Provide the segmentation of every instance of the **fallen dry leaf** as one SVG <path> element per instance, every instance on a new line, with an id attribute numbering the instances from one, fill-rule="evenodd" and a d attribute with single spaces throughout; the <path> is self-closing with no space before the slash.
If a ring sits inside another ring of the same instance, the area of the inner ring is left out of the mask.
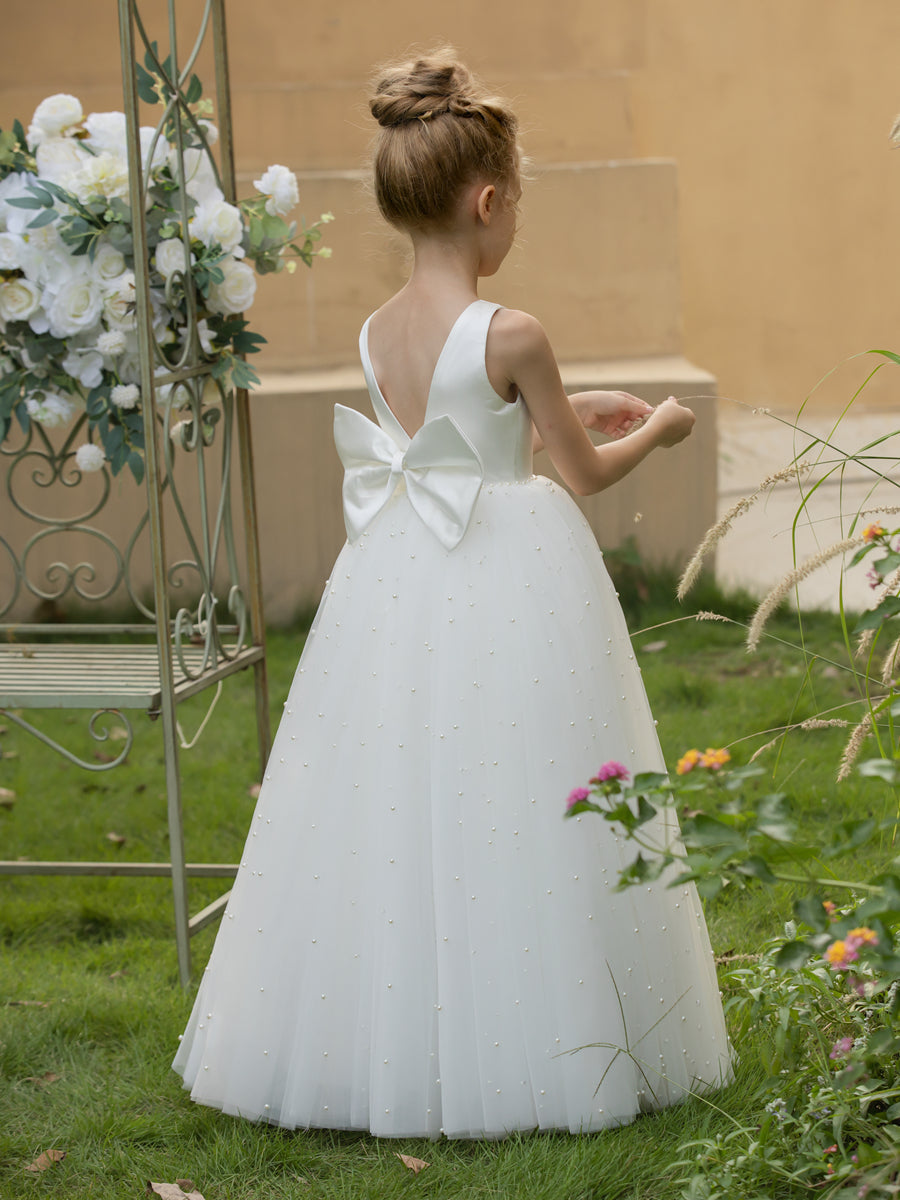
<path id="1" fill-rule="evenodd" d="M 25 1169 L 32 1172 L 42 1172 L 54 1165 L 62 1161 L 66 1156 L 67 1151 L 56 1149 L 51 1149 L 41 1153 L 33 1162 L 28 1165 Z"/>
<path id="2" fill-rule="evenodd" d="M 187 1179 L 181 1179 L 173 1183 L 147 1181 L 146 1189 L 147 1195 L 161 1197 L 165 1200 L 205 1200 L 200 1192 L 196 1190 L 192 1181 Z"/>
<path id="3" fill-rule="evenodd" d="M 0 787 L 0 807 L 7 809 L 12 809 L 17 801 L 16 793 L 12 790 L 4 787 Z"/>
<path id="4" fill-rule="evenodd" d="M 25 1081 L 34 1083 L 38 1085 L 45 1085 L 57 1082 L 62 1076 L 52 1072 L 46 1072 L 41 1076 L 35 1076 L 25 1077 Z"/>
<path id="5" fill-rule="evenodd" d="M 430 1166 L 430 1163 L 415 1157 L 397 1153 L 397 1156 L 403 1164 L 407 1168 L 417 1175 L 422 1170 Z"/>
<path id="6" fill-rule="evenodd" d="M 115 726 L 110 730 L 108 735 L 111 740 L 126 740 L 128 736 L 128 732 L 124 727 Z"/>
<path id="7" fill-rule="evenodd" d="M 9 761 L 13 760 L 18 759 L 19 756 L 18 751 L 8 750 L 10 751 L 3 751 L 0 755 L 4 760 Z"/>
<path id="8" fill-rule="evenodd" d="M 666 648 L 668 644 L 666 640 L 660 640 L 648 643 L 641 648 L 641 652 L 651 653 L 658 652 Z"/>
<path id="9" fill-rule="evenodd" d="M 123 968 L 112 973 L 107 977 L 111 980 L 114 980 L 125 977 L 127 973 L 127 969 Z"/>
<path id="10" fill-rule="evenodd" d="M 254 783 L 248 787 L 247 794 L 252 798 L 256 799 L 260 793 L 261 787 L 261 783 Z"/>
<path id="11" fill-rule="evenodd" d="M 95 760 L 102 763 L 109 763 L 114 761 L 115 756 L 104 751 L 97 750 L 93 754 L 94 761 Z"/>
<path id="12" fill-rule="evenodd" d="M 44 1008 L 49 1007 L 49 1002 L 34 1000 L 11 1000 L 6 1002 L 7 1006 L 35 1007 Z"/>
<path id="13" fill-rule="evenodd" d="M 111 831 L 105 835 L 106 839 L 115 845 L 119 846 L 124 845 L 127 840 L 125 836 L 115 832 Z"/>
<path id="14" fill-rule="evenodd" d="M 8 729 L 8 727 L 4 725 L 0 725 L 0 736 L 1 736 L 7 733 Z"/>

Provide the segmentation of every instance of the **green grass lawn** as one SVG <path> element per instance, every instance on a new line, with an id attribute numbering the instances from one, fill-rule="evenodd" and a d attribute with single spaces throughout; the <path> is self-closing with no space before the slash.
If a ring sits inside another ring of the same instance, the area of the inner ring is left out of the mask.
<path id="1" fill-rule="evenodd" d="M 738 1082 L 707 1104 L 697 1099 L 612 1133 L 516 1136 L 502 1142 L 379 1141 L 363 1135 L 286 1131 L 244 1123 L 192 1104 L 168 1067 L 191 1001 L 178 985 L 167 882 L 161 880 L 9 878 L 0 880 L 0 1198 L 60 1196 L 102 1200 L 143 1195 L 145 1182 L 190 1177 L 207 1200 L 429 1197 L 517 1200 L 668 1200 L 682 1194 L 671 1165 L 684 1142 L 728 1128 L 733 1119 L 753 1125 L 762 1070 L 753 1040 L 739 1045 Z M 852 676 L 830 664 L 847 661 L 837 620 L 817 615 L 805 627 L 812 658 L 771 640 L 755 657 L 746 655 L 738 626 L 686 620 L 636 634 L 634 639 L 669 764 L 688 747 L 730 745 L 741 762 L 766 738 L 745 736 L 845 705 L 858 695 Z M 129 764 L 106 775 L 90 775 L 60 760 L 10 724 L 1 738 L 0 784 L 17 792 L 15 807 L 0 810 L 2 857 L 164 860 L 167 856 L 163 765 L 157 729 L 141 719 Z M 230 679 L 207 732 L 195 749 L 182 756 L 188 858 L 203 861 L 236 861 L 254 804 L 249 789 L 257 777 L 251 678 Z M 892 797 L 880 783 L 851 780 L 836 788 L 833 775 L 847 731 L 798 732 L 764 756 L 768 779 L 796 797 L 798 819 L 807 837 L 830 818 L 884 812 Z M 707 908 L 715 951 L 752 954 L 790 916 L 790 896 L 752 887 L 738 894 L 725 893 Z M 273 722 L 277 718 L 302 645 L 302 632 L 273 632 L 269 652 Z M 40 714 L 42 726 L 67 743 L 92 753 L 82 714 Z M 49 1147 L 68 1151 L 65 1160 L 37 1177 L 24 1168 Z M 206 701 L 200 697 L 182 706 L 179 715 L 189 737 L 203 716 Z M 679 614 L 645 605 L 632 626 L 656 626 Z M 222 887 L 214 882 L 191 884 L 192 910 L 204 906 Z M 193 943 L 196 964 L 207 957 L 215 931 L 208 928 Z M 397 1151 L 427 1160 L 430 1168 L 414 1175 L 397 1159 Z M 796 621 L 782 617 L 772 628 L 779 637 L 797 642 Z M 829 864 L 837 873 L 865 869 L 859 860 Z M 111 831 L 127 839 L 117 846 L 107 836 Z"/>

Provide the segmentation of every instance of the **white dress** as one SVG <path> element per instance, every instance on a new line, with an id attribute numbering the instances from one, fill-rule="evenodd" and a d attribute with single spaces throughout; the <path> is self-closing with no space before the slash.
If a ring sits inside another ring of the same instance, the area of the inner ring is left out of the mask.
<path id="1" fill-rule="evenodd" d="M 656 731 L 619 605 L 591 530 L 568 494 L 531 470 L 531 423 L 523 402 L 507 403 L 493 391 L 485 372 L 485 339 L 497 305 L 477 300 L 457 319 L 436 365 L 422 430 L 410 441 L 378 390 L 362 329 L 360 350 L 378 425 L 348 408 L 336 410 L 336 439 L 346 470 L 344 497 L 349 539 L 336 562 L 289 693 L 228 907 L 174 1064 L 194 1100 L 243 1117 L 289 1126 L 368 1130 L 379 1136 L 498 1137 L 517 1129 L 597 1130 L 728 1079 L 729 1051 L 707 931 L 694 887 L 615 889 L 618 868 L 634 854 L 597 815 L 563 820 L 566 795 L 612 758 L 634 771 L 663 769 Z"/>

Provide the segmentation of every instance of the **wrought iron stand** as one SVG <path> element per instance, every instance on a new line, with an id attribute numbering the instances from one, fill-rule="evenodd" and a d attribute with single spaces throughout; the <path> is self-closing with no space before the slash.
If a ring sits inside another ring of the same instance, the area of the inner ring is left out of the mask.
<path id="1" fill-rule="evenodd" d="M 0 445 L 9 498 L 19 518 L 36 528 L 20 548 L 14 547 L 0 528 L 0 549 L 12 569 L 11 597 L 0 606 L 1 623 L 24 595 L 51 605 L 67 596 L 86 606 L 111 599 L 119 591 L 143 618 L 131 624 L 0 623 L 0 708 L 6 718 L 88 771 L 110 770 L 125 761 L 134 737 L 128 710 L 142 710 L 161 722 L 165 753 L 170 863 L 52 862 L 0 862 L 1 875 L 92 875 L 171 876 L 179 973 L 183 985 L 190 981 L 190 936 L 222 913 L 227 894 L 190 917 L 186 881 L 191 876 L 234 876 L 236 865 L 185 863 L 176 709 L 179 702 L 250 666 L 254 672 L 260 772 L 269 754 L 269 732 L 263 615 L 247 394 L 222 386 L 202 352 L 190 276 L 184 277 L 189 313 L 182 354 L 175 365 L 155 341 L 150 300 L 147 234 L 141 198 L 148 184 L 139 135 L 138 51 L 168 83 L 168 98 L 156 132 L 174 129 L 179 180 L 185 182 L 183 131 L 190 122 L 194 141 L 198 131 L 185 92 L 204 39 L 211 34 L 216 66 L 215 107 L 220 138 L 218 166 L 203 139 L 203 150 L 227 200 L 236 196 L 223 0 L 206 0 L 192 48 L 183 64 L 178 57 L 175 0 L 168 0 L 169 57 L 163 61 L 145 30 L 136 0 L 118 0 L 134 236 L 134 264 L 145 444 L 146 506 L 124 548 L 97 524 L 114 491 L 108 469 L 86 478 L 76 465 L 74 448 L 87 418 L 56 440 L 34 421 L 16 445 Z M 111 762 L 84 761 L 23 718 L 21 709 L 80 708 L 90 711 L 89 730 L 95 741 L 107 741 L 113 720 L 125 727 L 122 748 Z M 35 569 L 49 537 L 78 548 L 93 542 L 114 565 L 103 580 L 90 561 L 59 560 Z M 133 565 L 148 552 L 152 566 L 152 602 L 147 604 L 133 578 Z M 241 555 L 232 515 L 232 492 L 239 491 L 244 514 Z M 176 561 L 167 554 L 167 535 L 188 548 Z M 174 596 L 187 582 L 196 600 L 179 605 Z M 234 456 L 240 460 L 240 483 L 232 480 Z M 63 516 L 42 501 L 54 494 Z M 122 638 L 116 645 L 96 640 L 110 635 Z M 189 477 L 193 505 L 184 497 Z M 164 387 L 169 403 L 156 403 Z M 175 429 L 175 410 L 184 424 Z M 189 227 L 185 208 L 181 229 Z"/>

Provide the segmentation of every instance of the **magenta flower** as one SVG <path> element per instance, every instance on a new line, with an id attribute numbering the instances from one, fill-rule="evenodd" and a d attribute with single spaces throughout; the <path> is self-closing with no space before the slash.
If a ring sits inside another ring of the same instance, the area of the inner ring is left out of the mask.
<path id="1" fill-rule="evenodd" d="M 853 1047 L 853 1038 L 849 1037 L 843 1037 L 836 1042 L 830 1051 L 829 1058 L 835 1060 L 844 1058 L 849 1054 Z"/>
<path id="2" fill-rule="evenodd" d="M 612 760 L 601 765 L 595 776 L 589 782 L 597 784 L 612 780 L 619 780 L 626 781 L 629 776 L 629 771 L 620 763 Z"/>
<path id="3" fill-rule="evenodd" d="M 589 798 L 590 794 L 589 789 L 584 787 L 580 787 L 573 790 L 570 794 L 567 800 L 566 805 L 567 810 L 572 808 L 576 804 Z"/>

